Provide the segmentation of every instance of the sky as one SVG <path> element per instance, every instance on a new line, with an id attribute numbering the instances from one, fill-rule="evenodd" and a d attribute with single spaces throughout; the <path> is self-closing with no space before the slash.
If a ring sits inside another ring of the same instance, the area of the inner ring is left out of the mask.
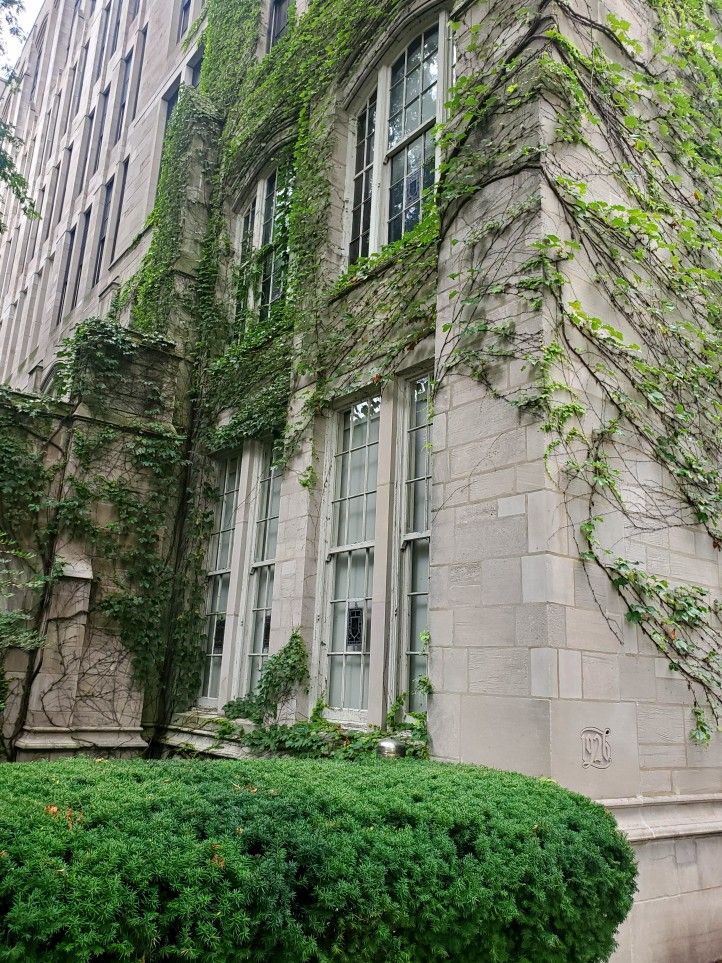
<path id="1" fill-rule="evenodd" d="M 25 8 L 19 18 L 20 25 L 25 32 L 29 31 L 42 5 L 43 0 L 23 0 Z M 7 55 L 3 65 L 14 66 L 20 54 L 24 41 L 13 38 L 7 38 Z"/>

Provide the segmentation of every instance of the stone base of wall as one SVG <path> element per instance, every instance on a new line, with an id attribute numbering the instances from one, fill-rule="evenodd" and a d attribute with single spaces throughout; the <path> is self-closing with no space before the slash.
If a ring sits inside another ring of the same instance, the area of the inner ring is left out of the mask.
<path id="1" fill-rule="evenodd" d="M 639 866 L 638 893 L 634 909 L 618 934 L 619 947 L 611 963 L 713 963 L 722 959 L 722 794 L 703 796 L 680 796 L 651 799 L 618 800 L 605 802 L 634 846 Z"/>
<path id="2" fill-rule="evenodd" d="M 82 729 L 74 729 L 54 727 L 26 727 L 16 744 L 18 761 L 49 760 L 80 755 L 93 755 L 102 757 L 125 758 L 132 758 L 143 754 L 147 748 L 147 742 L 142 738 L 142 728 L 129 728 L 105 727 Z"/>

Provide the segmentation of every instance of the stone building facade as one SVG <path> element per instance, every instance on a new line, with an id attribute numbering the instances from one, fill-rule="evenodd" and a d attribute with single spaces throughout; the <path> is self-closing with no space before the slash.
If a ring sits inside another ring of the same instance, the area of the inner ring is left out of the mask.
<path id="1" fill-rule="evenodd" d="M 299 715 L 324 696 L 329 718 L 354 726 L 380 725 L 396 695 L 407 691 L 409 710 L 427 710 L 434 757 L 498 767 L 556 780 L 607 804 L 636 846 L 640 866 L 639 899 L 621 934 L 617 961 L 713 961 L 722 956 L 722 743 L 717 735 L 705 748 L 689 740 L 693 723 L 691 690 L 634 620 L 606 572 L 590 564 L 578 532 L 587 518 L 584 492 L 559 485 L 538 413 L 508 401 L 530 385 L 529 362 L 500 355 L 482 384 L 462 367 L 447 365 L 455 325 L 465 237 L 478 230 L 483 270 L 519 270 L 550 236 L 564 235 L 563 211 L 539 169 L 521 168 L 490 179 L 457 216 L 449 206 L 430 288 L 436 331 L 420 331 L 382 380 L 373 364 L 338 383 L 332 400 L 304 431 L 283 472 L 274 469 L 271 442 L 252 439 L 218 457 L 218 507 L 209 546 L 206 647 L 197 710 L 206 716 L 253 688 L 266 659 L 297 630 L 309 644 L 312 683 Z M 153 230 L 145 222 L 153 207 L 165 129 L 181 83 L 195 85 L 203 46 L 183 43 L 200 11 L 200 0 L 114 0 L 109 4 L 48 0 L 25 46 L 19 90 L 5 94 L 3 109 L 24 142 L 18 162 L 36 194 L 43 219 L 33 222 L 10 210 L 0 254 L 2 277 L 1 373 L 19 391 L 43 391 L 49 383 L 59 343 L 83 319 L 102 312 L 143 261 Z M 445 108 L 453 82 L 474 66 L 474 39 L 487 33 L 500 49 L 515 47 L 525 16 L 510 24 L 489 17 L 489 4 L 416 1 L 400 6 L 349 66 L 336 97 L 328 244 L 322 256 L 328 278 L 412 232 L 421 220 L 423 192 L 434 184 L 434 126 L 447 120 Z M 717 596 L 722 582 L 719 550 L 703 528 L 681 515 L 659 525 L 650 502 L 668 487 L 663 469 L 643 452 L 617 463 L 618 482 L 635 508 L 636 525 L 612 502 L 599 509 L 604 547 L 677 584 L 695 583 Z M 265 251 L 255 308 L 262 318 L 284 294 L 284 261 L 273 234 L 286 187 L 272 138 L 224 208 L 233 257 L 240 262 L 248 250 Z M 544 300 L 519 306 L 505 290 L 484 295 L 485 323 L 513 315 L 517 330 L 542 341 L 552 322 Z M 568 272 L 568 299 L 615 320 L 620 313 L 596 281 L 597 269 L 581 252 Z M 552 151 L 555 106 L 527 99 L 513 120 L 527 153 Z M 259 60 L 294 27 L 286 2 L 264 2 L 258 33 Z M 594 18 L 623 17 L 644 45 L 651 42 L 652 21 L 628 3 L 594 3 Z M 587 175 L 604 199 L 616 199 L 619 188 L 587 163 L 574 145 L 553 145 L 576 173 Z M 524 229 L 505 234 L 503 250 L 482 239 L 481 228 L 511 213 Z M 372 305 L 382 284 L 371 269 L 351 296 Z M 508 138 L 510 120 L 495 119 L 476 153 Z M 605 404 L 580 365 L 570 376 L 576 387 Z M 294 383 L 292 413 L 304 402 L 303 379 Z M 182 716 L 175 729 L 179 742 L 194 737 Z"/>

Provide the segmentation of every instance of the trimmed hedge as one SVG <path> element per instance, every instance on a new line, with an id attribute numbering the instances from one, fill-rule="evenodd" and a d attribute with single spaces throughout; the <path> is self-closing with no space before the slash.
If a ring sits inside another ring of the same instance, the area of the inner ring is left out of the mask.
<path id="1" fill-rule="evenodd" d="M 352 764 L 293 760 L 121 762 L 68 761 L 0 766 L 0 961 L 184 961 L 278 963 L 349 961 L 356 963 L 425 963 L 442 960 L 463 963 L 582 963 L 607 959 L 613 949 L 615 931 L 630 909 L 636 872 L 632 852 L 603 808 L 550 782 L 478 768 L 411 761 Z"/>

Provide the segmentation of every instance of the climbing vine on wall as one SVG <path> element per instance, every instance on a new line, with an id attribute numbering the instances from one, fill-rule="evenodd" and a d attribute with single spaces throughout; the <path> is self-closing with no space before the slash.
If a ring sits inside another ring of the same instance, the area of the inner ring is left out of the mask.
<path id="1" fill-rule="evenodd" d="M 618 514 L 633 532 L 695 525 L 719 552 L 721 532 L 719 340 L 722 269 L 722 66 L 717 3 L 694 0 L 645 0 L 643 19 L 654 21 L 651 35 L 618 16 L 600 16 L 595 6 L 540 0 L 527 4 L 492 1 L 471 25 L 472 2 L 458 2 L 452 12 L 458 79 L 439 141 L 443 155 L 438 187 L 417 229 L 347 272 L 328 244 L 335 147 L 348 119 L 339 98 L 375 41 L 405 10 L 404 0 L 317 0 L 266 56 L 258 57 L 263 32 L 260 1 L 209 0 L 204 31 L 205 55 L 199 89 L 184 89 L 168 130 L 148 252 L 137 275 L 123 288 L 108 320 L 82 328 L 68 350 L 65 387 L 97 405 L 111 398 L 141 336 L 152 350 L 183 355 L 185 385 L 175 398 L 184 432 L 147 422 L 124 426 L 123 484 L 92 470 L 119 447 L 117 427 L 105 425 L 73 442 L 87 475 L 69 480 L 57 514 L 107 554 L 118 550 L 117 533 L 135 529 L 137 542 L 119 556 L 129 581 L 103 594 L 106 614 L 125 626 L 124 641 L 156 684 L 165 719 L 193 693 L 203 595 L 202 561 L 215 453 L 253 439 L 283 438 L 288 456 L 311 419 L 336 395 L 391 378 L 407 351 L 435 331 L 439 255 L 455 246 L 454 318 L 446 327 L 434 383 L 440 391 L 452 369 L 464 370 L 541 425 L 548 436 L 547 463 L 576 520 L 580 555 L 586 566 L 603 568 L 625 603 L 627 614 L 690 687 L 695 705 L 694 739 L 706 742 L 722 711 L 722 660 L 717 603 L 705 589 L 656 576 L 607 537 L 608 520 Z M 264 313 L 257 306 L 265 248 L 246 254 L 237 249 L 234 221 L 272 164 L 283 174 L 273 242 L 285 266 L 285 294 Z M 468 207 L 500 190 L 487 219 L 463 219 Z M 168 400 L 148 385 L 148 413 L 159 419 Z M 126 480 L 141 469 L 153 482 L 141 497 Z M 111 504 L 115 527 L 98 525 L 94 505 Z M 509 387 L 500 375 L 513 362 L 528 374 Z M 173 523 L 163 513 L 170 489 L 178 512 Z M 42 516 L 19 500 L 17 511 L 34 520 Z"/>
<path id="2" fill-rule="evenodd" d="M 694 703 L 693 739 L 704 744 L 722 719 L 722 641 L 719 604 L 705 587 L 676 582 L 650 571 L 629 553 L 631 537 L 692 528 L 707 532 L 708 550 L 696 535 L 693 553 L 719 553 L 722 498 L 720 339 L 722 168 L 722 53 L 718 4 L 686 0 L 652 0 L 639 11 L 637 40 L 632 22 L 615 15 L 600 17 L 589 5 L 541 2 L 523 9 L 495 2 L 473 30 L 465 56 L 478 65 L 462 75 L 455 95 L 453 116 L 443 135 L 447 158 L 442 175 L 441 200 L 447 223 L 491 185 L 505 180 L 518 186 L 534 173 L 534 188 L 523 190 L 495 219 L 479 225 L 465 237 L 466 267 L 459 273 L 455 320 L 448 327 L 444 366 L 465 365 L 495 394 L 538 417 L 548 436 L 547 465 L 566 497 L 571 517 L 579 517 L 578 542 L 584 565 L 601 567 L 625 603 L 627 621 L 641 630 L 689 687 Z M 497 367 L 501 359 L 524 361 L 530 378 L 510 389 L 501 385 Z M 520 231 L 527 232 L 529 258 L 509 269 L 501 260 L 511 244 L 519 250 Z M 615 516 L 624 520 L 623 544 L 607 530 Z"/>

